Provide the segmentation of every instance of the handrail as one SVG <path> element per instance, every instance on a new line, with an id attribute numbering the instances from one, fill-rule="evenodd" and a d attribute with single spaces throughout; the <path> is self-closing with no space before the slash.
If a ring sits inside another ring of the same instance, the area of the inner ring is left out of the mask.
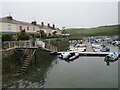
<path id="1" fill-rule="evenodd" d="M 22 47 L 26 48 L 31 47 L 29 48 L 33 47 L 31 41 L 9 41 L 11 42 L 7 41 L 5 43 L 4 41 L 4 46 L 8 47 L 6 48 L 11 48 L 9 47 L 14 48 L 22 48 Z M 57 51 L 56 47 L 57 49 L 57 47 L 49 43 L 45 42 L 44 41 L 45 47 L 41 47 L 50 51 Z M 37 46 L 36 44 L 35 46 Z"/>
<path id="2" fill-rule="evenodd" d="M 36 51 L 36 49 L 35 49 L 32 54 L 31 57 L 32 59 L 32 57 Z"/>
<path id="3" fill-rule="evenodd" d="M 36 49 L 35 49 L 32 54 L 30 60 L 31 61 L 35 52 L 36 52 Z"/>
<path id="4" fill-rule="evenodd" d="M 22 61 L 24 57 L 28 50 L 28 49 L 29 48 L 25 49 L 25 51 L 20 61 Z"/>

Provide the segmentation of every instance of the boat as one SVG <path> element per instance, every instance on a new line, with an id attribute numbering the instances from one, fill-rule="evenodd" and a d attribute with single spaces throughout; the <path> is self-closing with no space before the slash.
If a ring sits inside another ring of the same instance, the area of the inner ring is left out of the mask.
<path id="1" fill-rule="evenodd" d="M 103 52 L 109 52 L 110 50 L 111 49 L 106 47 L 100 50 Z"/>
<path id="2" fill-rule="evenodd" d="M 81 52 L 86 51 L 86 45 L 83 43 L 77 43 L 79 44 L 75 44 L 70 50 L 71 51 L 80 51 Z"/>
<path id="3" fill-rule="evenodd" d="M 84 47 L 82 46 L 86 47 L 87 46 L 83 43 L 77 43 L 79 44 L 75 44 L 74 47 Z"/>
<path id="4" fill-rule="evenodd" d="M 105 58 L 105 60 L 112 61 L 117 60 L 119 56 L 119 54 L 115 52 L 112 52 L 108 54 Z"/>
<path id="5" fill-rule="evenodd" d="M 102 44 L 96 43 L 92 43 L 92 45 L 91 43 L 92 47 L 96 47 L 97 48 L 102 47 Z"/>
<path id="6" fill-rule="evenodd" d="M 67 60 L 73 60 L 79 57 L 79 53 L 77 52 L 65 52 L 63 53 L 62 53 L 58 56 L 60 59 Z"/>
<path id="7" fill-rule="evenodd" d="M 73 47 L 75 48 L 71 48 L 70 51 L 77 51 L 82 52 L 86 51 L 86 47 Z"/>
<path id="8" fill-rule="evenodd" d="M 101 52 L 101 48 L 95 47 L 93 47 L 93 51 L 96 52 Z"/>

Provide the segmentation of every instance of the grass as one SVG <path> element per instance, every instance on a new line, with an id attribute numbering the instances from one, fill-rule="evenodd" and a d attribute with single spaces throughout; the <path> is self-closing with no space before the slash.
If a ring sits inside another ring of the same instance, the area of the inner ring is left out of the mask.
<path id="1" fill-rule="evenodd" d="M 70 36 L 92 36 L 105 35 L 117 35 L 118 33 L 118 25 L 113 25 L 111 26 L 103 26 L 94 28 L 90 28 L 76 29 L 67 29 L 67 32 L 71 33 L 70 34 Z"/>

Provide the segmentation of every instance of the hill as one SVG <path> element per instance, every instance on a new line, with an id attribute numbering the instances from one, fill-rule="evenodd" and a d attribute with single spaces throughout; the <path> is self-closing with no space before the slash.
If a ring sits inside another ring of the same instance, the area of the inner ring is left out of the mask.
<path id="1" fill-rule="evenodd" d="M 66 29 L 67 31 L 70 35 L 71 36 L 81 36 L 79 37 L 84 36 L 92 36 L 105 35 L 109 35 L 107 36 L 112 35 L 118 35 L 118 26 L 120 26 L 120 25 L 113 25 L 109 26 L 103 26 L 92 28 L 83 28 L 77 29 L 79 28 L 75 29 L 76 28 L 72 29 L 73 28 Z"/>

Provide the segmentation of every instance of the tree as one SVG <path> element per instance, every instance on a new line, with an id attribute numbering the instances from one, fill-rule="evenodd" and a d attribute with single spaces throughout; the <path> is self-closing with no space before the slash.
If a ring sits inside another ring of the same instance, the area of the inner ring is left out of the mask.
<path id="1" fill-rule="evenodd" d="M 50 32 L 48 35 L 48 36 L 52 36 Z"/>
<path id="2" fill-rule="evenodd" d="M 42 39 L 46 39 L 47 37 L 47 36 L 43 30 L 40 30 L 41 37 Z"/>
<path id="3" fill-rule="evenodd" d="M 56 35 L 57 31 L 55 31 L 51 34 Z"/>
<path id="4" fill-rule="evenodd" d="M 68 32 L 64 30 L 63 29 L 61 33 L 64 34 L 68 33 Z"/>
<path id="5" fill-rule="evenodd" d="M 29 36 L 26 32 L 25 29 L 21 30 L 20 32 L 16 33 L 18 41 L 19 40 L 29 40 Z"/>

